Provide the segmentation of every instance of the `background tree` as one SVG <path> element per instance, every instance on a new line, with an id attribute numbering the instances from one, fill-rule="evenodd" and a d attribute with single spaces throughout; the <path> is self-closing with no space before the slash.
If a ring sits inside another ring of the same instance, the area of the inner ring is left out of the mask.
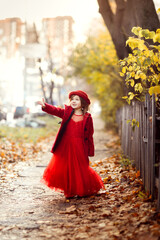
<path id="1" fill-rule="evenodd" d="M 46 59 L 38 58 L 37 61 L 39 64 L 38 68 L 39 68 L 40 79 L 42 92 L 44 98 L 46 102 L 53 104 L 53 90 L 55 86 L 53 77 L 54 65 L 51 54 L 51 44 L 48 38 L 47 47 L 47 55 Z M 31 43 L 39 43 L 39 36 L 35 23 L 33 23 L 33 27 L 30 30 L 30 34 L 27 34 L 31 39 Z M 47 67 L 45 67 L 46 69 L 43 68 L 43 65 L 44 59 L 47 64 Z M 29 33 L 29 30 L 27 30 L 28 32 Z M 47 78 L 47 82 L 46 80 Z"/>
<path id="2" fill-rule="evenodd" d="M 80 77 L 86 80 L 92 87 L 93 91 L 100 103 L 102 110 L 102 116 L 105 121 L 107 128 L 116 127 L 115 121 L 116 111 L 122 104 L 123 89 L 124 83 L 119 75 L 119 71 L 118 60 L 115 49 L 109 34 L 107 31 L 99 33 L 96 37 L 88 37 L 87 41 L 82 44 L 78 44 L 73 53 L 70 59 L 70 63 L 75 71 L 72 74 Z"/>
<path id="3" fill-rule="evenodd" d="M 46 59 L 48 63 L 47 71 L 46 69 L 45 72 L 42 66 L 43 63 L 41 58 L 38 59 L 39 65 L 39 70 L 41 83 L 41 87 L 44 99 L 45 99 L 45 101 L 51 104 L 53 104 L 53 91 L 55 86 L 53 76 L 54 66 L 53 61 L 51 55 L 51 50 L 50 43 L 48 40 L 47 49 L 48 50 L 47 52 L 48 58 Z M 46 79 L 48 79 L 48 81 L 45 81 L 45 78 L 47 75 L 51 77 Z"/>
<path id="4" fill-rule="evenodd" d="M 131 32 L 132 27 L 136 26 L 140 26 L 144 29 L 148 29 L 153 31 L 157 31 L 155 30 L 160 27 L 160 23 L 155 8 L 153 1 L 154 0 L 112 0 L 114 1 L 106 0 L 97 0 L 99 5 L 99 11 L 102 16 L 103 20 L 109 31 L 117 53 L 118 58 L 121 59 L 127 57 L 129 52 L 130 52 L 130 48 L 126 45 L 126 40 L 127 40 L 129 36 L 134 35 Z"/>

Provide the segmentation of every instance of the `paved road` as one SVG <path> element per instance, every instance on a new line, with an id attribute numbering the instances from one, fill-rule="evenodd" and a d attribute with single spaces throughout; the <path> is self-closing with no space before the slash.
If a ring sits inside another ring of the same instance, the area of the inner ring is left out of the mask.
<path id="1" fill-rule="evenodd" d="M 53 142 L 51 142 L 44 144 L 44 152 L 39 152 L 37 157 L 31 161 L 27 162 L 20 162 L 16 165 L 16 169 L 18 172 L 18 177 L 14 179 L 8 178 L 8 182 L 2 187 L 1 185 L 0 214 L 0 240 L 6 240 L 39 239 L 71 239 L 66 236 L 62 236 L 63 230 L 62 225 L 73 219 L 68 219 L 65 215 L 60 213 L 68 207 L 72 205 L 71 203 L 66 201 L 65 197 L 60 193 L 56 193 L 40 183 L 40 179 L 43 173 L 44 169 L 51 157 L 50 149 Z M 114 150 L 106 148 L 105 144 L 110 141 L 113 137 L 111 134 L 105 132 L 103 128 L 104 127 L 103 123 L 100 119 L 96 118 L 94 119 L 95 131 L 94 137 L 95 141 L 96 154 L 92 161 L 105 158 L 106 156 L 110 156 Z M 86 237 L 82 236 L 82 237 L 75 239 L 83 239 Z M 76 219 L 74 221 L 76 225 Z"/>

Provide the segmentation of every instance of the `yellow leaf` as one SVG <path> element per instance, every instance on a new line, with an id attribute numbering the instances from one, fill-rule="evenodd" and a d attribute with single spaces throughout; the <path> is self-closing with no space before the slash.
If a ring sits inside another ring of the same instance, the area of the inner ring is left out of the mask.
<path id="1" fill-rule="evenodd" d="M 158 8 L 157 11 L 157 13 L 160 13 L 160 8 Z"/>
<path id="2" fill-rule="evenodd" d="M 125 76 L 125 74 L 121 72 L 120 71 L 120 76 L 123 77 Z"/>
<path id="3" fill-rule="evenodd" d="M 141 93 L 143 91 L 143 87 L 142 87 L 141 83 L 137 83 L 134 88 L 136 90 L 134 91 L 139 91 Z"/>
<path id="4" fill-rule="evenodd" d="M 149 36 L 150 40 L 151 38 L 152 40 L 155 35 L 155 32 L 154 31 L 150 31 Z"/>
<path id="5" fill-rule="evenodd" d="M 156 94 L 160 94 L 160 86 L 154 86 L 149 88 L 149 93 L 150 95 L 154 94 L 158 95 Z"/>
<path id="6" fill-rule="evenodd" d="M 160 33 L 156 33 L 154 37 L 153 38 L 154 43 L 155 42 L 159 42 L 160 44 Z"/>
<path id="7" fill-rule="evenodd" d="M 140 77 L 142 80 L 146 80 L 147 76 L 143 73 L 141 75 L 140 73 Z"/>
<path id="8" fill-rule="evenodd" d="M 134 98 L 135 94 L 131 92 L 128 93 L 129 97 L 129 100 L 132 100 Z"/>
<path id="9" fill-rule="evenodd" d="M 135 79 L 139 79 L 140 77 L 137 73 L 135 76 Z"/>
<path id="10" fill-rule="evenodd" d="M 139 33 L 139 37 L 143 37 L 148 38 L 149 34 L 149 30 L 147 29 L 142 29 Z"/>
<path id="11" fill-rule="evenodd" d="M 153 59 L 155 62 L 159 62 L 159 59 L 157 55 L 155 55 L 154 54 Z"/>
<path id="12" fill-rule="evenodd" d="M 133 87 L 135 83 L 133 79 L 130 80 L 130 85 Z"/>
<path id="13" fill-rule="evenodd" d="M 148 49 L 144 43 L 144 41 L 139 41 L 138 48 L 141 50 L 147 50 Z"/>
<path id="14" fill-rule="evenodd" d="M 128 97 L 129 96 L 126 96 L 122 97 L 122 99 L 127 99 Z"/>
<path id="15" fill-rule="evenodd" d="M 122 73 L 126 73 L 126 67 L 123 67 L 122 69 Z"/>
<path id="16" fill-rule="evenodd" d="M 140 27 L 133 27 L 131 31 L 136 35 L 138 36 L 139 35 L 139 31 L 143 29 Z"/>

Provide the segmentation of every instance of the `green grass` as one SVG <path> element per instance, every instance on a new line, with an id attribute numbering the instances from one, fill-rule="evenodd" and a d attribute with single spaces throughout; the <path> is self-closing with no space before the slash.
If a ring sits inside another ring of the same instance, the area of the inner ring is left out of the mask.
<path id="1" fill-rule="evenodd" d="M 52 116 L 47 115 L 45 116 L 36 118 L 38 119 L 46 122 L 46 127 L 42 128 L 32 128 L 24 127 L 26 128 L 18 127 L 14 128 L 12 127 L 4 126 L 0 126 L 0 141 L 7 138 L 8 139 L 14 141 L 18 142 L 16 143 L 26 142 L 35 143 L 38 141 L 47 137 L 53 136 L 57 133 L 58 129 L 61 126 L 57 123 L 61 120 L 60 119 Z"/>

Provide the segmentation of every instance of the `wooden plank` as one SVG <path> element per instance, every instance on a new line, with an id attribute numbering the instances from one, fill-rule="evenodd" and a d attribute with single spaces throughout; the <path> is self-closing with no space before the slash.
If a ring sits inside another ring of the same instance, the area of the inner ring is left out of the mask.
<path id="1" fill-rule="evenodd" d="M 125 124 L 126 112 L 124 107 L 123 110 L 123 150 L 125 154 L 126 150 L 126 143 L 125 139 L 127 139 L 125 137 L 126 133 L 125 128 Z"/>
<path id="2" fill-rule="evenodd" d="M 127 155 L 129 159 L 131 155 L 131 143 L 132 145 L 131 140 L 131 125 L 129 124 L 127 124 L 128 132 L 128 140 L 127 151 Z M 131 119 L 132 121 L 132 106 L 130 106 L 132 105 L 128 106 L 128 114 L 127 119 Z"/>
<path id="3" fill-rule="evenodd" d="M 144 175 L 145 168 L 144 155 L 145 157 L 144 150 L 145 150 L 144 147 L 143 137 L 144 129 L 144 115 L 143 117 L 144 113 L 144 103 L 142 103 L 141 106 L 141 111 L 140 109 L 141 114 L 140 127 L 140 136 L 141 144 L 140 142 L 141 150 L 141 166 L 140 170 L 143 183 L 144 182 L 144 178 L 145 174 Z"/>
<path id="4" fill-rule="evenodd" d="M 140 127 L 137 126 L 137 128 L 136 126 L 138 138 L 137 145 L 137 150 L 138 148 L 137 155 L 137 162 L 138 170 L 140 170 L 141 166 L 141 138 L 140 131 Z M 140 125 L 141 120 L 141 116 L 140 112 L 141 108 L 140 109 L 140 104 L 141 103 L 137 102 L 136 117 L 136 118 Z"/>
<path id="5" fill-rule="evenodd" d="M 152 169 L 151 174 L 151 191 L 152 199 L 154 198 L 154 194 L 155 182 L 155 127 L 156 129 L 155 122 L 155 115 L 156 111 L 155 106 L 155 97 L 156 96 L 152 95 L 152 117 L 151 121 L 152 119 L 151 124 L 151 142 L 152 140 L 151 149 L 151 165 Z"/>
<path id="6" fill-rule="evenodd" d="M 147 164 L 146 172 L 147 180 L 146 189 L 150 194 L 151 178 L 151 165 L 150 150 L 151 141 L 150 130 L 150 123 L 149 119 L 151 115 L 150 112 L 151 111 L 150 106 L 150 99 L 148 94 L 146 95 L 147 103 L 147 117 L 146 115 L 147 119 L 146 118 L 147 126 L 147 136 L 148 140 L 147 145 L 147 155 L 146 160 L 147 158 L 146 166 Z"/>
<path id="7" fill-rule="evenodd" d="M 136 135 L 137 129 L 137 128 L 136 126 L 133 132 L 132 130 L 133 142 L 133 154 L 132 159 L 134 160 L 134 164 L 137 168 L 137 150 L 138 152 L 137 147 L 137 142 L 138 140 Z M 136 100 L 134 103 L 133 109 L 132 112 L 133 110 L 133 114 L 132 118 L 137 120 L 136 117 Z"/>
<path id="8" fill-rule="evenodd" d="M 129 124 L 127 124 L 127 120 L 129 119 L 129 106 L 127 106 L 126 111 L 125 126 L 126 127 L 125 134 L 125 141 L 126 139 L 125 144 L 126 148 L 125 150 L 125 154 L 128 158 L 128 151 L 129 137 Z"/>
<path id="9" fill-rule="evenodd" d="M 132 129 L 130 124 L 128 124 L 128 129 L 129 139 L 130 145 L 129 143 L 129 148 L 128 155 L 131 160 L 132 158 L 132 150 L 133 142 L 132 133 Z M 133 108 L 134 107 L 130 106 L 129 114 L 128 118 L 132 120 L 133 116 Z"/>
<path id="10" fill-rule="evenodd" d="M 135 137 L 136 139 L 137 137 L 138 141 L 136 141 L 136 162 L 137 170 L 140 170 L 140 138 L 139 127 L 136 126 Z M 136 105 L 136 109 L 135 116 L 136 121 L 140 122 L 139 108 L 139 104 L 137 101 Z"/>
<path id="11" fill-rule="evenodd" d="M 144 103 L 142 103 L 141 106 L 141 128 L 140 126 L 141 132 L 141 174 L 142 180 L 144 183 L 144 150 L 143 135 L 143 129 L 144 125 L 143 118 Z"/>
<path id="12" fill-rule="evenodd" d="M 146 111 L 145 107 L 146 109 L 145 104 L 144 102 L 143 116 L 144 125 L 143 134 L 143 138 L 147 137 L 146 136 Z M 143 142 L 144 150 L 144 186 L 146 181 L 146 176 L 145 171 L 146 167 L 145 162 L 146 164 L 146 145 L 147 147 L 146 143 Z"/>
<path id="13" fill-rule="evenodd" d="M 157 210 L 160 210 L 160 164 L 159 166 L 159 173 L 158 186 L 158 193 L 157 206 Z"/>
<path id="14" fill-rule="evenodd" d="M 148 192 L 149 188 L 149 166 L 148 161 L 149 155 L 148 157 L 149 153 L 149 145 L 147 141 L 145 144 L 145 188 Z M 145 123 L 144 130 L 144 138 L 148 138 L 149 137 L 149 133 L 148 128 L 149 130 L 148 121 L 148 107 L 149 109 L 148 102 L 148 96 L 147 94 L 145 101 L 145 106 L 144 111 L 145 109 L 144 119 Z"/>
<path id="15" fill-rule="evenodd" d="M 126 144 L 125 139 L 125 133 L 126 135 L 125 128 L 125 113 L 126 115 L 125 105 L 123 108 L 123 112 L 122 125 L 123 125 L 122 130 L 122 137 L 123 147 L 123 151 L 125 155 L 125 146 L 126 148 L 125 142 Z"/>
<path id="16" fill-rule="evenodd" d="M 147 156 L 147 142 L 145 142 L 144 145 L 144 168 L 145 166 L 144 171 L 144 185 L 146 189 L 147 187 L 147 177 L 148 179 L 147 175 L 148 169 L 147 171 L 148 164 L 147 166 L 148 161 Z M 147 134 L 147 98 L 145 98 L 144 113 L 144 133 L 143 137 L 144 139 L 148 137 Z"/>
<path id="17" fill-rule="evenodd" d="M 121 137 L 121 143 L 122 149 L 124 152 L 124 141 L 123 137 L 124 131 L 124 105 L 122 108 L 122 124 Z"/>
<path id="18" fill-rule="evenodd" d="M 136 166 L 136 151 L 135 147 L 136 141 L 137 140 L 135 136 L 135 130 L 133 131 L 134 130 L 131 131 L 132 135 L 132 157 L 131 155 L 132 159 L 133 161 L 134 159 L 134 166 Z M 135 110 L 136 102 L 133 103 L 132 112 L 132 119 L 136 118 L 135 117 Z"/>

